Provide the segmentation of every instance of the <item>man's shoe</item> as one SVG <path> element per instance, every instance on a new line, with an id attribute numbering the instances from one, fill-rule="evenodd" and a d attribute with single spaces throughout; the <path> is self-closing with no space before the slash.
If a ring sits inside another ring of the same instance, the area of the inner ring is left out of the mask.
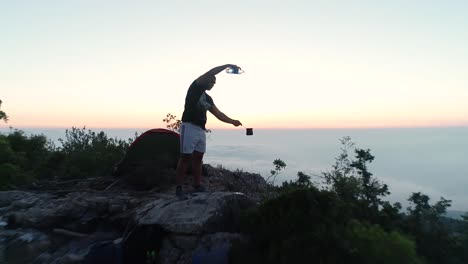
<path id="1" fill-rule="evenodd" d="M 200 185 L 194 185 L 193 188 L 194 188 L 194 192 L 206 192 L 206 188 L 204 186 Z"/>

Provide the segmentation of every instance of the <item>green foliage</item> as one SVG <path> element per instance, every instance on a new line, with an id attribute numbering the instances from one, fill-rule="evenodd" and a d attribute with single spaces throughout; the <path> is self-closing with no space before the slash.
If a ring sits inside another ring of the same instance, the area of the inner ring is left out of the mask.
<path id="1" fill-rule="evenodd" d="M 423 263 L 422 259 L 417 255 L 414 241 L 413 241 L 400 233 L 395 231 L 389 233 L 385 231 L 378 225 L 366 225 L 356 221 L 352 221 L 349 225 L 346 231 L 345 237 L 352 247 L 351 255 L 349 259 L 356 263 L 367 263 L 371 264 L 375 263 L 386 264 L 393 264 L 397 263 L 414 264 Z"/>
<path id="2" fill-rule="evenodd" d="M 39 180 L 52 178 L 55 179 L 83 178 L 110 175 L 114 166 L 124 155 L 132 140 L 125 141 L 110 138 L 103 132 L 96 133 L 89 130 L 73 128 L 70 130 L 66 130 L 66 139 L 58 139 L 62 143 L 61 147 L 57 148 L 42 135 L 36 135 L 26 136 L 23 131 L 15 130 L 6 135 L 0 134 L 0 189 L 10 189 Z"/>
<path id="3" fill-rule="evenodd" d="M 8 122 L 8 117 L 6 113 L 4 111 L 0 110 L 0 120 L 4 120 L 4 122 Z M 1 107 L 2 102 L 0 99 L 0 109 Z"/>
<path id="4" fill-rule="evenodd" d="M 13 154 L 14 156 L 14 154 L 8 139 L 5 135 L 0 134 L 0 164 L 7 163 L 13 161 L 14 159 Z"/>
<path id="5" fill-rule="evenodd" d="M 423 263 L 416 250 L 420 245 L 402 233 L 406 217 L 401 213 L 400 203 L 391 204 L 382 198 L 389 194 L 387 185 L 381 183 L 369 172 L 367 164 L 373 161 L 374 157 L 370 154 L 370 150 L 356 149 L 348 137 L 341 140 L 342 152 L 329 172 L 323 173 L 325 187 L 319 190 L 311 181 L 311 177 L 300 171 L 296 180 L 285 182 L 277 189 L 279 194 L 267 200 L 257 209 L 249 212 L 243 218 L 243 232 L 249 233 L 254 240 L 249 244 L 239 244 L 234 248 L 233 263 L 372 263 Z M 275 169 L 271 173 L 272 177 L 277 175 L 286 164 L 280 160 L 274 160 Z M 434 212 L 443 213 L 444 202 L 435 207 Z M 355 153 L 354 159 L 348 154 L 351 149 Z"/>
<path id="6" fill-rule="evenodd" d="M 26 184 L 31 182 L 36 178 L 40 178 L 45 173 L 44 169 L 50 155 L 53 150 L 51 146 L 43 135 L 39 135 L 25 136 L 23 131 L 15 130 L 7 135 L 0 134 L 0 175 L 2 175 L 0 182 L 0 188 L 3 189 L 9 188 L 6 186 L 12 186 L 20 184 Z"/>
<path id="7" fill-rule="evenodd" d="M 381 198 L 389 194 L 388 187 L 386 184 L 382 184 L 376 179 L 372 177 L 372 173 L 367 170 L 367 163 L 373 162 L 374 156 L 370 155 L 370 150 L 357 149 L 355 150 L 356 156 L 355 155 L 356 160 L 352 162 L 350 166 L 356 169 L 356 171 L 359 176 L 362 192 L 359 196 L 362 201 L 364 201 L 365 205 L 371 207 L 375 209 L 382 204 Z"/>
<path id="8" fill-rule="evenodd" d="M 242 219 L 243 226 L 242 231 L 251 234 L 253 239 L 253 244 L 249 245 L 247 251 L 243 248 L 237 249 L 239 253 L 233 255 L 233 263 L 339 263 L 343 263 L 345 256 L 344 245 L 338 234 L 343 227 L 347 218 L 344 214 L 345 210 L 341 210 L 343 205 L 334 193 L 327 191 L 319 191 L 315 188 L 308 189 L 298 189 L 268 200 L 257 209 L 246 214 Z"/>
<path id="9" fill-rule="evenodd" d="M 309 188 L 314 187 L 314 185 L 311 181 L 311 176 L 308 175 L 303 172 L 299 171 L 297 174 L 297 180 L 293 181 L 284 181 L 281 186 L 280 191 L 289 191 L 304 188 Z"/>
<path id="10" fill-rule="evenodd" d="M 384 206 L 388 207 L 389 203 L 381 199 L 391 193 L 388 190 L 388 186 L 378 181 L 368 169 L 367 164 L 372 162 L 374 158 L 369 149 L 363 149 L 355 148 L 355 143 L 352 142 L 350 137 L 345 137 L 340 140 L 342 152 L 336 159 L 331 171 L 322 173 L 325 183 L 328 189 L 334 192 L 345 202 L 351 205 L 357 218 L 374 223 L 379 221 L 380 214 L 379 209 Z M 355 155 L 354 159 L 349 155 L 349 151 L 353 151 Z"/>
<path id="11" fill-rule="evenodd" d="M 8 163 L 1 163 L 0 166 L 0 176 L 1 174 L 0 181 L 0 190 L 4 190 L 12 188 L 10 186 L 16 181 L 14 180 L 21 178 L 21 169 L 16 166 L 12 164 Z"/>
<path id="12" fill-rule="evenodd" d="M 445 225 L 442 221 L 442 217 L 445 215 L 447 208 L 451 206 L 451 201 L 441 197 L 441 199 L 433 205 L 429 205 L 430 197 L 419 192 L 411 195 L 409 199 L 410 205 L 408 208 L 408 214 L 404 225 L 405 230 L 415 238 L 418 246 L 418 252 L 428 260 L 428 263 L 466 263 L 468 259 L 460 254 L 460 246 L 455 236 L 450 233 Z"/>
<path id="13" fill-rule="evenodd" d="M 418 256 L 424 257 L 425 263 L 442 263 L 455 264 L 468 263 L 468 213 L 464 218 L 466 227 L 450 233 L 442 219 L 452 202 L 442 197 L 439 201 L 432 205 L 428 196 L 421 193 L 413 193 L 409 199 L 410 204 L 406 214 L 401 213 L 401 204 L 392 204 L 382 199 L 389 194 L 387 185 L 380 183 L 368 169 L 368 164 L 375 160 L 369 149 L 360 149 L 347 137 L 341 140 L 342 150 L 331 170 L 322 174 L 326 186 L 321 189 L 311 182 L 311 176 L 299 171 L 296 180 L 283 183 L 281 187 L 272 186 L 281 171 L 287 164 L 280 159 L 275 159 L 273 163 L 274 167 L 268 180 L 273 189 L 277 192 L 258 207 L 245 213 L 242 218 L 241 231 L 251 235 L 252 241 L 247 245 L 240 244 L 235 248 L 232 257 L 232 263 L 374 263 L 423 263 Z M 124 141 L 110 138 L 103 132 L 96 133 L 90 130 L 73 128 L 66 131 L 66 139 L 60 139 L 61 146 L 57 149 L 42 135 L 26 136 L 23 131 L 15 130 L 6 135 L 0 134 L 0 190 L 12 189 L 38 180 L 52 178 L 81 178 L 103 176 L 110 174 L 114 166 L 124 155 L 132 140 Z"/>
<path id="14" fill-rule="evenodd" d="M 107 175 L 111 174 L 113 167 L 118 160 L 122 158 L 132 141 L 130 138 L 126 141 L 109 137 L 102 131 L 98 133 L 92 131 L 85 128 L 79 129 L 74 127 L 70 130 L 67 129 L 65 139 L 58 139 L 62 146 L 56 158 L 61 160 L 60 177 L 73 178 L 91 177 Z"/>
<path id="15" fill-rule="evenodd" d="M 168 113 L 164 119 L 162 121 L 166 123 L 166 128 L 172 131 L 180 133 L 180 127 L 182 123 L 182 121 L 176 118 L 176 116 L 169 113 Z M 209 129 L 205 129 L 206 134 L 207 133 L 211 133 L 211 130 Z"/>
<path id="16" fill-rule="evenodd" d="M 460 252 L 463 257 L 463 259 L 467 261 L 468 263 L 468 213 L 466 213 L 462 216 L 463 222 L 463 224 L 458 243 Z"/>
<path id="17" fill-rule="evenodd" d="M 266 182 L 270 185 L 274 186 L 275 184 L 276 178 L 279 174 L 280 171 L 286 167 L 286 163 L 280 159 L 275 159 L 273 162 L 274 168 L 275 169 L 270 171 L 270 175 L 267 177 Z"/>
<path id="18" fill-rule="evenodd" d="M 166 123 L 166 128 L 172 131 L 179 132 L 180 132 L 181 120 L 177 119 L 176 120 L 176 116 L 169 113 L 165 116 L 167 117 L 162 120 Z"/>
<path id="19" fill-rule="evenodd" d="M 232 258 L 233 263 L 326 263 L 422 263 L 416 253 L 414 242 L 410 239 L 397 232 L 387 232 L 379 226 L 363 224 L 353 219 L 352 212 L 349 208 L 349 204 L 344 203 L 336 193 L 328 190 L 320 190 L 314 187 L 291 189 L 275 198 L 268 200 L 257 209 L 248 212 L 242 219 L 242 231 L 251 235 L 253 242 L 249 245 L 236 245 Z"/>

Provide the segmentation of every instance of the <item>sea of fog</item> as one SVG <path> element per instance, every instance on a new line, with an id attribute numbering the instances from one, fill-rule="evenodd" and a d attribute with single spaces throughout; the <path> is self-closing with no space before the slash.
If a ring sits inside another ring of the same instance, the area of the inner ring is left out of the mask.
<path id="1" fill-rule="evenodd" d="M 286 168 L 280 172 L 276 182 L 295 179 L 298 171 L 312 175 L 314 181 L 320 180 L 316 176 L 330 169 L 340 151 L 340 139 L 349 135 L 358 148 L 369 149 L 376 159 L 369 165 L 369 170 L 379 179 L 390 187 L 391 194 L 387 199 L 407 205 L 406 200 L 412 192 L 421 192 L 430 196 L 432 204 L 442 197 L 453 200 L 451 210 L 468 210 L 468 127 L 451 127 L 445 128 L 352 129 L 328 129 L 282 130 L 254 129 L 254 136 L 245 136 L 245 129 L 223 130 L 214 129 L 207 136 L 207 151 L 204 162 L 214 166 L 219 165 L 229 169 L 240 169 L 267 177 L 273 167 L 273 160 L 279 158 L 287 164 Z M 42 134 L 58 144 L 58 138 L 65 138 L 65 129 L 35 129 L 20 128 L 28 134 Z M 121 139 L 134 138 L 136 133 L 142 134 L 145 129 L 102 129 L 109 136 Z M 10 130 L 2 128 L 0 132 L 5 133 Z M 102 131 L 99 128 L 92 131 Z"/>

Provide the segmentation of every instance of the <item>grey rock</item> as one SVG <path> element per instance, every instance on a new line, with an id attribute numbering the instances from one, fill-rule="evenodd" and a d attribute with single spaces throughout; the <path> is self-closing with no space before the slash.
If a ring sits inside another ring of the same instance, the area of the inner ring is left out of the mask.
<path id="1" fill-rule="evenodd" d="M 221 261 L 225 261 L 233 241 L 245 239 L 243 235 L 238 233 L 241 210 L 253 207 L 264 198 L 269 188 L 261 175 L 238 171 L 229 171 L 222 168 L 215 168 L 209 165 L 203 165 L 203 183 L 209 192 L 201 193 L 191 193 L 190 176 L 186 179 L 188 184 L 184 185 L 184 190 L 188 192 L 188 200 L 179 200 L 174 196 L 175 186 L 170 186 L 166 189 L 154 189 L 150 191 L 140 192 L 118 184 L 114 185 L 108 190 L 107 186 L 116 180 L 110 179 L 98 179 L 100 190 L 93 189 L 93 179 L 68 182 L 68 189 L 58 188 L 64 184 L 55 181 L 52 191 L 0 191 L 0 264 L 6 257 L 10 258 L 8 263 L 24 263 L 24 250 L 30 250 L 31 255 L 26 262 L 35 264 L 48 263 L 79 263 L 91 256 L 90 249 L 98 243 L 119 237 L 125 238 L 135 230 L 152 230 L 163 230 L 148 238 L 158 240 L 159 248 L 157 258 L 160 263 L 191 263 L 195 257 Z M 131 241 L 122 239 L 122 245 Z M 113 230 L 100 230 L 103 226 Z M 139 245 L 133 244 L 138 251 Z M 63 230 L 56 233 L 52 230 Z M 104 226 L 99 225 L 104 222 Z"/>
<path id="2" fill-rule="evenodd" d="M 142 225 L 158 225 L 169 232 L 179 234 L 192 234 L 211 233 L 234 230 L 238 227 L 238 223 L 241 210 L 254 206 L 254 202 L 245 195 L 241 193 L 218 192 L 212 193 L 197 193 L 197 195 L 190 195 L 188 200 L 168 199 L 162 199 L 150 202 L 137 211 L 136 218 L 136 222 Z"/>
<path id="3" fill-rule="evenodd" d="M 52 243 L 46 234 L 35 230 L 27 229 L 25 230 L 0 230 L 0 263 L 28 263 L 41 254 L 49 249 Z"/>

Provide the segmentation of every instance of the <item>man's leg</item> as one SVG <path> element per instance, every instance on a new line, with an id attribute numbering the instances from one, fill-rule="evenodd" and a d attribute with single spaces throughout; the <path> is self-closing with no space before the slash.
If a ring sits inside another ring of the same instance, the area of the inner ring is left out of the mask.
<path id="1" fill-rule="evenodd" d="M 194 188 L 196 192 L 201 192 L 205 191 L 205 188 L 201 185 L 202 175 L 202 170 L 203 158 L 204 154 L 206 151 L 206 134 L 205 130 L 200 128 L 199 130 L 198 128 L 198 140 L 196 145 L 194 149 L 193 155 L 192 166 L 194 182 Z"/>
<path id="2" fill-rule="evenodd" d="M 189 164 L 191 155 L 189 154 L 181 154 L 179 159 L 176 171 L 176 182 L 177 186 L 182 186 L 182 185 L 184 181 L 186 171 Z"/>
<path id="3" fill-rule="evenodd" d="M 180 197 L 184 197 L 182 187 L 187 169 L 190 163 L 190 160 L 196 144 L 197 138 L 196 131 L 193 130 L 193 126 L 190 126 L 190 124 L 183 123 L 181 124 L 180 139 L 180 155 L 176 171 L 176 195 Z"/>
<path id="4" fill-rule="evenodd" d="M 192 167 L 192 171 L 194 179 L 194 186 L 201 186 L 201 178 L 202 180 L 201 174 L 202 170 L 203 158 L 204 153 L 196 151 L 195 150 L 193 154 Z"/>

